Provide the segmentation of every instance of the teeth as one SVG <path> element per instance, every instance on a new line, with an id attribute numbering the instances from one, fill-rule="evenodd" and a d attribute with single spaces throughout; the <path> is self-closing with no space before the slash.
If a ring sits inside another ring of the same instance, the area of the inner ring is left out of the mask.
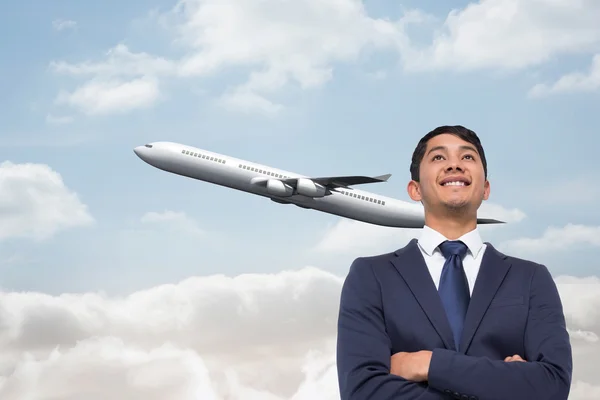
<path id="1" fill-rule="evenodd" d="M 465 186 L 465 183 L 461 181 L 451 181 L 453 182 L 448 182 L 443 185 L 446 186 L 451 185 L 456 186 Z"/>

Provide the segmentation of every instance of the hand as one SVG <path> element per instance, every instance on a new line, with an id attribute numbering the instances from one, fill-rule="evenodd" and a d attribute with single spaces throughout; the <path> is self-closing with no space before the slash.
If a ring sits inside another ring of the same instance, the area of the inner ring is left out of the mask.
<path id="1" fill-rule="evenodd" d="M 428 381 L 428 374 L 432 352 L 424 350 L 410 353 L 408 352 L 400 352 L 393 355 L 392 354 L 391 361 L 390 373 L 411 381 L 418 382 Z"/>
<path id="2" fill-rule="evenodd" d="M 504 360 L 506 362 L 526 362 L 526 360 L 522 359 L 518 354 L 514 354 L 516 355 L 506 357 Z"/>

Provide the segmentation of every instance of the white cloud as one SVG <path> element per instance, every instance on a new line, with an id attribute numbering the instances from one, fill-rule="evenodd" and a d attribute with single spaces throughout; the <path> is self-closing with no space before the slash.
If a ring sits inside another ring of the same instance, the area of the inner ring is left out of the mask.
<path id="1" fill-rule="evenodd" d="M 343 279 L 314 268 L 273 274 L 247 274 L 231 278 L 219 275 L 191 278 L 174 285 L 163 285 L 120 298 L 111 298 L 93 293 L 52 296 L 36 293 L 0 293 L 0 321 L 3 328 L 0 332 L 0 396 L 7 400 L 41 396 L 66 399 L 85 398 L 91 400 L 113 398 L 154 400 L 171 399 L 292 400 L 339 399 L 335 361 L 335 337 L 339 296 Z M 587 335 L 572 335 L 575 364 L 572 400 L 583 400 L 599 389 L 595 363 L 600 353 L 600 341 L 585 339 L 600 334 L 600 279 L 561 277 L 556 279 L 563 298 L 570 331 L 587 331 Z"/>
<path id="2" fill-rule="evenodd" d="M 530 253 L 551 252 L 568 250 L 573 251 L 575 247 L 588 246 L 600 247 L 600 226 L 591 226 L 576 224 L 568 224 L 563 227 L 548 227 L 544 232 L 541 237 L 535 238 L 521 238 L 507 241 L 501 244 L 501 248 L 510 251 Z"/>
<path id="3" fill-rule="evenodd" d="M 598 342 L 598 335 L 600 332 L 600 293 L 597 292 L 600 287 L 600 277 L 596 276 L 582 278 L 578 278 L 567 276 L 558 276 L 555 280 L 560 287 L 561 296 L 564 298 L 563 304 L 566 313 L 569 317 L 569 322 L 572 326 L 576 326 L 583 331 L 576 334 L 583 339 L 592 342 Z"/>
<path id="4" fill-rule="evenodd" d="M 508 209 L 498 204 L 492 203 L 485 201 L 480 207 L 478 213 L 478 217 L 483 218 L 490 218 L 500 220 L 507 223 L 517 223 L 521 221 L 526 218 L 526 214 L 521 210 L 516 208 Z"/>
<path id="5" fill-rule="evenodd" d="M 584 92 L 590 92 L 600 90 L 600 54 L 598 54 L 593 57 L 592 63 L 588 71 L 584 73 L 580 72 L 573 72 L 563 76 L 555 82 L 551 84 L 539 84 L 533 87 L 529 93 L 531 97 L 540 97 L 554 94 Z"/>
<path id="6" fill-rule="evenodd" d="M 512 71 L 539 66 L 565 56 L 587 55 L 592 56 L 600 46 L 600 3 L 595 0 L 482 0 L 470 3 L 462 9 L 451 10 L 440 29 L 435 31 L 432 44 L 421 48 L 403 48 L 404 68 L 409 71 L 452 70 L 464 72 L 482 69 L 497 71 Z M 535 98 L 554 94 L 597 91 L 600 87 L 600 54 L 596 54 L 588 71 L 568 73 L 552 83 L 540 83 L 531 88 L 528 96 Z"/>
<path id="7" fill-rule="evenodd" d="M 238 65 L 256 68 L 247 82 L 227 95 L 229 107 L 238 105 L 246 111 L 253 103 L 263 110 L 266 99 L 260 103 L 259 97 L 263 97 L 293 81 L 303 88 L 320 86 L 331 79 L 335 62 L 355 62 L 363 51 L 369 47 L 394 49 L 400 47 L 405 41 L 401 24 L 381 19 L 373 19 L 368 16 L 361 1 L 353 0 L 308 0 L 284 3 L 272 0 L 253 2 L 237 0 L 226 0 L 216 5 L 212 1 L 200 0 L 181 1 L 173 13 L 181 21 L 177 28 L 180 41 L 191 49 L 190 54 L 182 60 L 181 73 L 186 76 L 204 76 L 220 69 Z"/>
<path id="8" fill-rule="evenodd" d="M 597 361 L 600 357 L 600 342 L 597 337 L 600 333 L 600 278 L 596 276 L 583 278 L 578 278 L 566 276 L 560 276 L 555 278 L 561 297 L 568 325 L 570 329 L 571 341 L 573 346 L 574 368 L 574 388 L 573 399 L 591 399 L 595 397 L 585 397 L 600 390 L 600 380 L 597 371 Z M 590 383 L 596 386 L 591 388 Z"/>
<path id="9" fill-rule="evenodd" d="M 247 88 L 240 87 L 222 95 L 218 102 L 218 104 L 229 110 L 238 111 L 245 113 L 258 113 L 269 116 L 277 115 L 284 107 L 280 104 L 277 104 L 253 92 Z"/>
<path id="10" fill-rule="evenodd" d="M 223 106 L 248 112 L 257 111 L 271 115 L 284 107 L 268 97 L 290 84 L 296 84 L 303 89 L 319 87 L 331 79 L 336 63 L 356 62 L 365 51 L 388 49 L 395 51 L 407 44 L 403 29 L 405 24 L 418 23 L 420 13 L 412 11 L 398 21 L 370 18 L 360 0 L 307 0 L 288 2 L 269 0 L 259 2 L 242 0 L 223 0 L 216 3 L 211 0 L 181 0 L 170 12 L 156 17 L 176 35 L 175 44 L 186 54 L 178 60 L 169 60 L 142 53 L 132 53 L 125 45 L 118 45 L 108 53 L 106 61 L 96 62 L 88 61 L 81 63 L 55 62 L 50 65 L 55 71 L 76 75 L 93 75 L 97 78 L 146 75 L 155 77 L 176 76 L 183 78 L 208 77 L 234 67 L 245 67 L 249 69 L 248 80 L 239 86 L 227 88 L 217 102 Z"/>
<path id="11" fill-rule="evenodd" d="M 143 52 L 133 52 L 123 44 L 118 44 L 107 52 L 103 61 L 87 61 L 76 63 L 61 61 L 50 63 L 54 71 L 81 77 L 91 76 L 92 80 L 68 94 L 63 92 L 59 97 L 60 102 L 73 106 L 89 114 L 104 114 L 129 111 L 155 103 L 159 95 L 159 81 L 166 78 L 208 78 L 232 68 L 245 67 L 249 78 L 242 84 L 228 87 L 218 96 L 217 103 L 229 109 L 275 116 L 285 107 L 274 98 L 276 93 L 292 84 L 304 89 L 322 86 L 332 78 L 338 63 L 354 63 L 375 51 L 386 51 L 401 57 L 406 70 L 425 71 L 433 69 L 451 69 L 463 71 L 478 69 L 513 70 L 541 65 L 561 56 L 589 54 L 597 50 L 600 43 L 600 3 L 594 0 L 482 0 L 450 13 L 433 35 L 433 43 L 424 47 L 417 46 L 405 33 L 405 27 L 410 24 L 433 25 L 437 18 L 418 10 L 408 10 L 397 20 L 370 17 L 360 0 L 301 0 L 292 2 L 232 0 L 180 0 L 171 10 L 163 14 L 153 13 L 155 20 L 175 36 L 174 43 L 177 51 L 184 55 L 177 59 L 165 58 Z M 539 85 L 532 90 L 534 94 L 599 88 L 596 60 L 589 74 L 569 74 L 553 85 Z"/>
<path id="12" fill-rule="evenodd" d="M 437 18 L 418 10 L 408 10 L 396 22 L 386 18 L 371 18 L 360 0 L 301 0 L 292 2 L 232 0 L 180 0 L 171 10 L 163 14 L 153 13 L 154 19 L 175 36 L 174 43 L 178 52 L 184 55 L 177 59 L 164 58 L 142 52 L 133 52 L 123 44 L 118 44 L 107 53 L 105 60 L 74 63 L 63 61 L 50 63 L 55 71 L 76 76 L 92 76 L 92 81 L 75 90 L 71 104 L 91 113 L 98 109 L 108 112 L 131 111 L 138 104 L 136 100 L 127 101 L 131 106 L 122 108 L 114 98 L 107 96 L 102 108 L 91 102 L 95 93 L 114 92 L 116 85 L 127 85 L 127 79 L 146 77 L 144 81 L 133 80 L 150 92 L 146 103 L 154 103 L 158 95 L 158 81 L 165 78 L 207 78 L 233 68 L 245 67 L 249 78 L 244 83 L 226 88 L 218 97 L 217 103 L 229 109 L 275 116 L 285 107 L 275 99 L 276 93 L 292 84 L 304 89 L 319 87 L 331 80 L 339 63 L 354 63 L 376 51 L 386 51 L 401 57 L 405 68 L 411 71 L 425 71 L 433 69 L 451 69 L 464 71 L 484 68 L 496 70 L 514 70 L 540 65 L 560 56 L 593 53 L 600 44 L 600 4 L 594 0 L 482 0 L 449 13 L 442 25 L 434 32 L 432 44 L 424 47 L 417 46 L 404 31 L 409 23 L 432 27 Z M 598 87 L 598 75 L 592 72 L 587 76 L 582 74 L 568 75 L 551 87 L 543 85 L 534 88 L 535 93 L 564 91 Z M 379 70 L 376 76 L 382 76 L 384 71 Z"/>
<path id="13" fill-rule="evenodd" d="M 362 2 L 357 0 L 307 0 L 283 3 L 275 0 L 256 2 L 240 0 L 224 0 L 217 4 L 209 0 L 184 0 L 179 3 L 171 16 L 178 18 L 177 30 L 180 42 L 192 50 L 191 54 L 182 61 L 181 72 L 185 75 L 203 75 L 224 67 L 242 65 L 260 68 L 251 76 L 250 83 L 255 90 L 269 90 L 280 87 L 293 79 L 303 87 L 319 86 L 330 79 L 334 62 L 355 61 L 362 51 L 371 46 L 378 48 L 399 48 L 405 41 L 401 21 L 396 23 L 383 19 L 373 19 L 368 16 Z"/>
<path id="14" fill-rule="evenodd" d="M 16 164 L 6 161 L 0 164 L 0 228 L 0 240 L 19 237 L 30 238 L 38 240 L 46 239 L 62 230 L 84 226 L 88 226 L 95 221 L 89 213 L 86 205 L 82 203 L 77 194 L 67 188 L 59 174 L 46 165 L 36 164 Z"/>
<path id="15" fill-rule="evenodd" d="M 332 342 L 335 331 L 337 304 L 342 279 L 313 268 L 267 275 L 248 274 L 230 278 L 221 275 L 188 279 L 176 285 L 163 285 L 122 298 L 109 298 L 96 294 L 50 296 L 37 293 L 0 293 L 0 320 L 4 328 L 0 333 L 0 376 L 0 397 L 9 400 L 39 393 L 62 398 L 118 398 L 185 399 L 204 393 L 200 398 L 269 399 L 262 392 L 271 392 L 273 399 L 289 398 L 297 389 L 305 394 L 295 398 L 311 400 L 317 390 L 325 385 L 330 393 L 335 393 L 335 382 L 332 378 Z M 303 384 L 303 365 L 309 381 Z M 176 394 L 187 386 L 193 392 Z M 321 378 L 319 373 L 329 369 L 328 374 Z"/>
<path id="16" fill-rule="evenodd" d="M 450 69 L 464 71 L 485 68 L 514 70 L 542 64 L 560 56 L 567 55 L 586 54 L 597 50 L 600 43 L 600 26 L 597 22 L 600 18 L 600 3 L 595 0 L 481 0 L 469 4 L 461 10 L 454 10 L 449 13 L 441 29 L 436 32 L 431 46 L 424 49 L 415 49 L 406 53 L 406 67 L 411 70 L 434 69 Z"/>
<path id="17" fill-rule="evenodd" d="M 574 381 L 572 386 L 570 395 L 568 400 L 596 400 L 600 398 L 600 385 L 594 385 L 587 383 L 579 381 Z"/>
<path id="18" fill-rule="evenodd" d="M 159 98 L 159 92 L 158 81 L 150 76 L 128 81 L 116 80 L 107 80 L 99 81 L 93 80 L 88 82 L 71 93 L 61 92 L 56 99 L 56 104 L 64 104 L 72 106 L 89 115 L 103 115 L 117 113 L 125 113 L 138 108 L 148 108 L 154 104 Z"/>
<path id="19" fill-rule="evenodd" d="M 124 44 L 119 44 L 105 53 L 106 60 L 102 62 L 94 62 L 88 61 L 74 64 L 63 61 L 50 62 L 51 69 L 58 73 L 76 76 L 100 76 L 110 78 L 123 77 L 152 76 L 167 74 L 172 74 L 176 72 L 176 64 L 172 61 L 142 52 L 136 53 L 132 53 Z"/>
<path id="20" fill-rule="evenodd" d="M 53 28 L 58 31 L 60 31 L 68 29 L 75 29 L 77 25 L 76 21 L 70 20 L 57 19 L 52 22 L 52 24 Z"/>

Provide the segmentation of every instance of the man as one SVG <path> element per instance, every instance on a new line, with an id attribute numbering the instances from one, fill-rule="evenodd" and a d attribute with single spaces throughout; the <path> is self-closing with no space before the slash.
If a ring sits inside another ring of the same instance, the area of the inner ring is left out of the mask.
<path id="1" fill-rule="evenodd" d="M 477 229 L 477 210 L 490 193 L 485 154 L 476 133 L 461 126 L 443 126 L 434 130 L 421 139 L 413 154 L 408 192 L 411 198 L 424 204 L 425 225 L 419 239 L 392 253 L 355 259 L 342 289 L 338 327 L 337 365 L 341 399 L 346 400 L 434 400 L 438 399 L 491 400 L 567 400 L 570 389 L 572 369 L 572 353 L 561 302 L 553 279 L 545 266 L 502 254 L 490 244 L 482 242 Z"/>

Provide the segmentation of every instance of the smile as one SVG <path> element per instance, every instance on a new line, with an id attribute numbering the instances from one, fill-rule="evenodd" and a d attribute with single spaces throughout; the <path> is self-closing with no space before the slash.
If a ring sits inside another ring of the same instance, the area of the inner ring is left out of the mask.
<path id="1" fill-rule="evenodd" d="M 450 181 L 452 182 L 447 182 L 442 184 L 442 186 L 467 186 L 468 184 L 462 181 Z"/>

